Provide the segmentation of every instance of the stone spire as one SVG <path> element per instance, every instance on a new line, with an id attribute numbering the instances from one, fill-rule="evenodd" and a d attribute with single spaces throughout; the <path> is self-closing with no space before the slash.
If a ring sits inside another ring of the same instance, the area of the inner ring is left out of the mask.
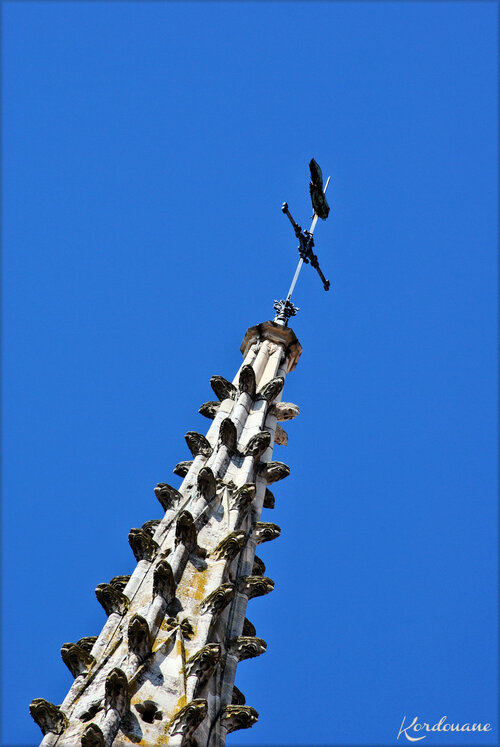
<path id="1" fill-rule="evenodd" d="M 297 416 L 297 406 L 280 401 L 286 375 L 295 368 L 302 349 L 291 328 L 268 321 L 247 330 L 241 348 L 244 360 L 232 383 L 218 375 L 210 380 L 218 401 L 204 403 L 199 411 L 213 421 L 206 435 L 189 431 L 185 438 L 193 459 L 178 464 L 173 471 L 184 479 L 178 489 L 161 482 L 154 490 L 165 516 L 130 531 L 129 542 L 138 564 L 132 576 L 119 576 L 97 586 L 96 595 L 109 617 L 99 636 L 63 644 L 61 656 L 76 680 L 60 707 L 38 698 L 31 703 L 30 712 L 44 734 L 42 747 L 117 747 L 125 745 L 184 747 L 222 747 L 229 732 L 254 725 L 259 715 L 234 685 L 238 662 L 264 653 L 266 644 L 246 617 L 248 600 L 271 592 L 275 583 L 265 575 L 265 565 L 255 554 L 257 545 L 278 538 L 281 529 L 274 523 L 260 521 L 263 507 L 273 508 L 275 499 L 267 486 L 289 475 L 289 469 L 284 463 L 272 460 L 273 443 L 286 444 L 287 435 L 278 422 Z"/>

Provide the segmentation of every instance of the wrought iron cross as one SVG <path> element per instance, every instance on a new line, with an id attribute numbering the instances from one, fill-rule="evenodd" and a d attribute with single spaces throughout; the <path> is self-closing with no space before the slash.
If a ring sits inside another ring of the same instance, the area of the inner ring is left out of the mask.
<path id="1" fill-rule="evenodd" d="M 274 302 L 274 308 L 277 313 L 274 321 L 286 327 L 290 317 L 295 315 L 299 309 L 291 301 L 291 297 L 298 279 L 303 263 L 310 263 L 317 271 L 322 281 L 325 291 L 329 290 L 330 284 L 321 271 L 317 256 L 313 253 L 314 241 L 313 235 L 318 218 L 326 220 L 330 210 L 325 196 L 330 180 L 329 176 L 323 189 L 322 171 L 316 161 L 312 159 L 309 165 L 311 174 L 310 192 L 313 209 L 312 222 L 309 231 L 303 229 L 294 220 L 288 209 L 288 205 L 285 201 L 282 206 L 282 212 L 289 218 L 299 243 L 298 249 L 300 258 L 289 290 L 286 298 Z"/>

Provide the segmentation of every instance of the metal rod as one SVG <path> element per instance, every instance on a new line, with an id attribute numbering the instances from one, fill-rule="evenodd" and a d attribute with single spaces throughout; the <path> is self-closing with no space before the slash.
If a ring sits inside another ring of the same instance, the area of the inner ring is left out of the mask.
<path id="1" fill-rule="evenodd" d="M 300 258 L 290 287 L 286 300 L 290 300 L 292 294 L 294 289 L 301 269 L 303 264 L 303 260 L 304 259 Z"/>

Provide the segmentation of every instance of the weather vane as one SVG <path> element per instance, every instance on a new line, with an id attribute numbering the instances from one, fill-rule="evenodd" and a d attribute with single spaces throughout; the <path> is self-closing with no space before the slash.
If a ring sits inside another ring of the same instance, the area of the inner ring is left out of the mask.
<path id="1" fill-rule="evenodd" d="M 277 313 L 274 322 L 286 326 L 290 317 L 295 315 L 299 309 L 290 300 L 303 264 L 310 263 L 317 271 L 322 281 L 325 291 L 329 290 L 331 284 L 324 276 L 319 266 L 317 255 L 313 254 L 314 240 L 313 235 L 318 218 L 324 220 L 328 217 L 330 209 L 325 196 L 330 180 L 329 176 L 324 187 L 321 169 L 316 161 L 312 159 L 309 164 L 311 176 L 310 187 L 310 193 L 313 210 L 312 222 L 309 231 L 303 229 L 294 220 L 288 209 L 288 205 L 285 201 L 282 206 L 282 212 L 289 218 L 299 243 L 298 249 L 300 258 L 286 299 L 274 302 L 274 308 Z"/>

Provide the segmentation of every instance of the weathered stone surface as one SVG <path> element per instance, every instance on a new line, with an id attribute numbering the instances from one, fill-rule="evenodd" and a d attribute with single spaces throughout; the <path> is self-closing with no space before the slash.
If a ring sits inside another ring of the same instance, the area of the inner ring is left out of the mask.
<path id="1" fill-rule="evenodd" d="M 142 526 L 142 529 L 146 531 L 153 537 L 155 533 L 157 528 L 161 522 L 159 519 L 152 519 L 154 520 L 149 520 L 145 522 Z"/>
<path id="2" fill-rule="evenodd" d="M 240 371 L 239 380 L 239 391 L 247 393 L 251 398 L 255 397 L 256 389 L 256 381 L 255 372 L 252 366 L 248 365 L 244 365 Z"/>
<path id="3" fill-rule="evenodd" d="M 228 450 L 229 454 L 233 454 L 235 452 L 237 444 L 237 434 L 236 427 L 232 420 L 228 417 L 221 422 L 219 434 L 222 443 Z"/>
<path id="4" fill-rule="evenodd" d="M 183 544 L 188 551 L 189 552 L 194 552 L 197 548 L 197 532 L 192 515 L 189 511 L 185 510 L 184 509 L 178 517 L 176 524 L 175 545 Z"/>
<path id="5" fill-rule="evenodd" d="M 186 668 L 186 672 L 187 676 L 194 676 L 198 678 L 198 686 L 202 687 L 212 675 L 220 659 L 221 653 L 221 645 L 217 643 L 209 643 L 198 651 L 187 661 Z"/>
<path id="6" fill-rule="evenodd" d="M 257 540 L 257 544 L 273 540 L 280 536 L 281 532 L 280 527 L 276 524 L 269 522 L 258 522 L 254 528 L 254 536 Z"/>
<path id="7" fill-rule="evenodd" d="M 154 490 L 156 496 L 164 511 L 167 511 L 172 505 L 179 505 L 182 500 L 182 495 L 173 487 L 166 483 L 158 483 Z M 190 463 L 184 462 L 183 464 L 192 464 Z"/>
<path id="8" fill-rule="evenodd" d="M 176 586 L 171 566 L 168 561 L 163 559 L 155 566 L 153 577 L 153 595 L 162 597 L 168 605 L 172 601 L 175 596 L 175 592 Z"/>
<path id="9" fill-rule="evenodd" d="M 31 716 L 40 728 L 44 735 L 48 733 L 61 734 L 66 727 L 68 722 L 66 717 L 59 707 L 42 698 L 36 698 L 31 703 L 29 708 Z"/>
<path id="10" fill-rule="evenodd" d="M 229 561 L 233 560 L 242 549 L 246 540 L 246 534 L 242 531 L 234 531 L 227 535 L 216 547 L 212 554 L 215 559 L 219 560 L 224 558 Z"/>
<path id="11" fill-rule="evenodd" d="M 97 639 L 97 636 L 87 636 L 83 637 L 77 641 L 77 645 L 78 645 L 86 651 L 90 653 Z"/>
<path id="12" fill-rule="evenodd" d="M 288 441 L 288 435 L 286 431 L 277 422 L 275 430 L 275 435 L 274 439 L 276 444 L 281 445 L 287 445 Z"/>
<path id="13" fill-rule="evenodd" d="M 82 734 L 81 747 L 105 747 L 105 743 L 104 736 L 100 728 L 96 724 L 92 723 L 87 726 Z"/>
<path id="14" fill-rule="evenodd" d="M 267 488 L 266 489 L 263 504 L 264 509 L 265 508 L 274 509 L 275 507 L 275 498 L 273 493 Z"/>
<path id="15" fill-rule="evenodd" d="M 193 457 L 201 455 L 207 458 L 211 455 L 212 451 L 210 444 L 204 435 L 193 431 L 191 431 L 184 436 L 189 449 Z"/>
<path id="16" fill-rule="evenodd" d="M 132 550 L 137 561 L 146 560 L 150 562 L 154 560 L 159 548 L 158 544 L 153 540 L 150 533 L 143 529 L 136 528 L 132 528 L 129 533 L 128 539 Z"/>
<path id="17" fill-rule="evenodd" d="M 266 567 L 263 561 L 256 555 L 254 557 L 254 562 L 252 570 L 252 576 L 259 576 L 257 575 L 263 576 L 265 572 L 266 568 Z"/>
<path id="18" fill-rule="evenodd" d="M 200 608 L 201 614 L 209 613 L 217 617 L 232 599 L 234 595 L 234 585 L 227 583 L 218 587 L 205 598 Z"/>
<path id="19" fill-rule="evenodd" d="M 290 468 L 282 462 L 276 461 L 263 463 L 260 466 L 260 474 L 266 479 L 269 484 L 285 478 L 290 474 Z"/>
<path id="20" fill-rule="evenodd" d="M 216 481 L 212 469 L 205 466 L 200 469 L 197 479 L 197 485 L 199 493 L 204 497 L 207 502 L 210 502 L 215 497 L 216 491 Z"/>
<path id="21" fill-rule="evenodd" d="M 204 403 L 203 403 L 199 409 L 199 413 L 209 419 L 213 420 L 218 412 L 220 405 L 220 401 L 215 402 L 213 401 L 209 401 Z"/>
<path id="22" fill-rule="evenodd" d="M 98 585 L 95 590 L 96 596 L 108 616 L 114 613 L 122 615 L 127 611 L 130 602 L 128 598 L 121 592 L 109 584 L 104 583 Z"/>
<path id="23" fill-rule="evenodd" d="M 112 578 L 109 583 L 112 586 L 119 591 L 123 591 L 125 588 L 131 577 L 129 573 L 129 575 L 119 575 Z"/>
<path id="24" fill-rule="evenodd" d="M 256 629 L 254 625 L 253 625 L 246 617 L 243 624 L 242 635 L 247 636 L 255 636 L 256 634 Z"/>
<path id="25" fill-rule="evenodd" d="M 230 647 L 231 653 L 237 657 L 239 661 L 259 656 L 266 651 L 267 645 L 263 639 L 253 636 L 252 637 L 246 636 L 240 636 L 233 640 Z"/>
<path id="26" fill-rule="evenodd" d="M 130 651 L 136 655 L 140 661 L 144 661 L 151 653 L 152 643 L 150 630 L 147 622 L 141 615 L 135 614 L 131 619 L 128 628 L 128 642 Z"/>
<path id="27" fill-rule="evenodd" d="M 214 392 L 220 401 L 223 401 L 225 399 L 235 399 L 236 395 L 236 389 L 233 384 L 223 377 L 218 375 L 211 376 L 210 383 L 212 388 Z"/>
<path id="28" fill-rule="evenodd" d="M 266 449 L 270 446 L 271 440 L 271 435 L 269 431 L 260 431 L 252 437 L 246 446 L 243 452 L 245 456 L 252 456 L 256 458 L 260 457 Z"/>
<path id="29" fill-rule="evenodd" d="M 105 686 L 105 710 L 114 709 L 122 716 L 128 711 L 129 705 L 129 695 L 127 678 L 124 672 L 116 666 L 109 674 L 106 679 Z"/>
<path id="30" fill-rule="evenodd" d="M 192 461 L 181 461 L 174 467 L 173 472 L 177 475 L 184 478 L 187 474 L 190 468 L 193 463 Z"/>
<path id="31" fill-rule="evenodd" d="M 280 394 L 284 386 L 284 377 L 279 376 L 274 378 L 270 381 L 258 392 L 257 397 L 259 399 L 264 399 L 270 403 Z"/>
<path id="32" fill-rule="evenodd" d="M 233 492 L 232 497 L 232 505 L 242 511 L 246 509 L 254 499 L 256 490 L 255 484 L 251 483 L 245 483 Z"/>
<path id="33" fill-rule="evenodd" d="M 189 739 L 192 734 L 201 723 L 205 717 L 207 712 L 207 704 L 206 700 L 196 699 L 182 708 L 174 717 L 170 726 L 169 731 L 171 735 L 181 734 L 185 740 Z"/>
<path id="34" fill-rule="evenodd" d="M 64 662 L 74 677 L 78 677 L 82 674 L 87 674 L 95 661 L 94 657 L 80 645 L 73 643 L 64 643 L 61 649 L 61 655 Z"/>
<path id="35" fill-rule="evenodd" d="M 255 724 L 258 720 L 258 713 L 254 708 L 243 705 L 228 705 L 224 710 L 221 719 L 221 724 L 226 730 L 229 733 L 237 730 L 249 728 Z"/>
<path id="36" fill-rule="evenodd" d="M 283 421 L 290 420 L 296 417 L 300 412 L 299 407 L 293 403 L 285 402 L 276 402 L 269 410 L 269 414 L 275 416 L 278 421 Z"/>
<path id="37" fill-rule="evenodd" d="M 257 576 L 245 576 L 240 578 L 238 584 L 238 591 L 246 595 L 250 599 L 270 593 L 274 588 L 274 581 L 267 577 L 259 575 Z"/>
<path id="38" fill-rule="evenodd" d="M 233 686 L 233 693 L 232 697 L 231 704 L 236 705 L 244 705 L 246 701 L 244 694 L 235 686 Z"/>

